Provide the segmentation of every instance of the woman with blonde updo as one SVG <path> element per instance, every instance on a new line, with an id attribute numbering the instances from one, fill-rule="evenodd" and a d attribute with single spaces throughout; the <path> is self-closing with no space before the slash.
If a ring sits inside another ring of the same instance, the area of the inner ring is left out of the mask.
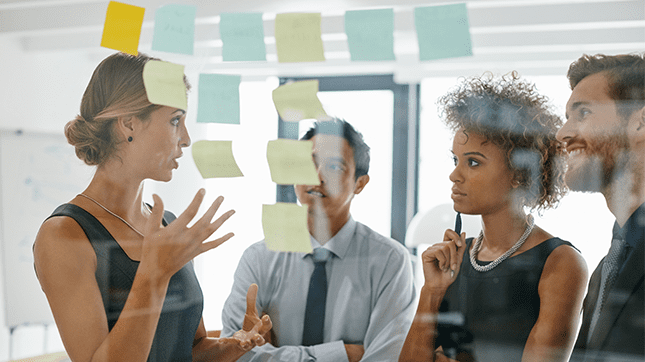
<path id="1" fill-rule="evenodd" d="M 161 199 L 155 194 L 153 207 L 142 202 L 143 180 L 169 181 L 184 148 L 191 143 L 185 124 L 186 110 L 149 103 L 143 83 L 143 67 L 152 58 L 142 54 L 133 56 L 117 52 L 103 60 L 95 70 L 82 98 L 80 114 L 65 126 L 65 133 L 77 156 L 87 164 L 96 166 L 96 171 L 88 187 L 66 204 L 62 205 L 42 224 L 34 244 L 35 267 L 41 286 L 47 297 L 66 350 L 72 361 L 234 361 L 254 346 L 264 344 L 263 335 L 271 329 L 269 317 L 259 318 L 255 309 L 256 285 L 249 286 L 244 328 L 231 338 L 214 339 L 208 337 L 202 320 L 203 298 L 191 261 L 195 256 L 214 248 L 232 237 L 232 232 L 218 239 L 205 241 L 233 214 L 231 210 L 212 220 L 224 198 L 219 197 L 199 220 L 189 227 L 204 197 L 204 190 L 199 190 L 187 209 L 178 218 L 164 209 Z"/>

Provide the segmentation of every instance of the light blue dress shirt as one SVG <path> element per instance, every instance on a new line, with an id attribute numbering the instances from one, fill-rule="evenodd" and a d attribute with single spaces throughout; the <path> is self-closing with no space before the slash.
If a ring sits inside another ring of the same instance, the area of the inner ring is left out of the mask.
<path id="1" fill-rule="evenodd" d="M 323 344 L 307 347 L 301 346 L 306 302 L 310 277 L 314 267 L 311 254 L 270 251 L 263 241 L 253 244 L 244 253 L 236 271 L 232 291 L 224 306 L 222 314 L 223 329 L 222 336 L 229 336 L 241 329 L 246 307 L 245 298 L 249 284 L 256 283 L 259 287 L 257 302 L 258 312 L 270 314 L 276 338 L 275 346 L 267 344 L 255 348 L 243 356 L 239 361 L 348 361 L 344 344 L 362 344 L 365 350 L 362 361 L 393 361 L 397 360 L 414 315 L 415 295 L 410 257 L 406 248 L 396 241 L 379 234 L 351 218 L 338 233 L 323 246 L 333 253 L 327 264 L 328 288 Z M 312 247 L 320 247 L 319 243 L 311 236 Z"/>

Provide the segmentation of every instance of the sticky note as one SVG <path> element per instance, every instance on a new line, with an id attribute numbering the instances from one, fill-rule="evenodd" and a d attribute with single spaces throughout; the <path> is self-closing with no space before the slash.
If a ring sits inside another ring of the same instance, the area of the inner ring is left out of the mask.
<path id="1" fill-rule="evenodd" d="M 197 122 L 205 123 L 207 122 L 231 124 L 240 124 L 240 106 L 239 87 L 241 80 L 241 75 L 200 74 L 198 89 L 198 105 Z"/>
<path id="2" fill-rule="evenodd" d="M 200 173 L 204 179 L 219 177 L 241 177 L 243 175 L 234 158 L 232 150 L 232 141 L 213 141 L 203 140 L 195 142 L 192 146 L 192 155 L 196 165 Z"/>
<path id="3" fill-rule="evenodd" d="M 420 60 L 430 60 L 455 57 L 472 56 L 472 48 L 466 4 L 456 4 L 415 8 L 414 12 L 415 20 L 415 25 L 418 39 Z"/>
<path id="4" fill-rule="evenodd" d="M 281 118 L 285 121 L 297 122 L 303 119 L 318 119 L 327 117 L 327 116 L 317 95 L 319 85 L 318 80 L 309 80 L 287 83 L 273 90 L 272 95 L 274 104 Z"/>
<path id="5" fill-rule="evenodd" d="M 194 49 L 194 36 L 195 28 L 196 6 L 186 5 L 170 4 L 158 8 L 155 12 L 155 19 L 152 45 L 152 49 L 162 51 L 182 54 L 193 55 Z"/>
<path id="6" fill-rule="evenodd" d="M 264 30 L 262 17 L 262 13 L 222 13 L 220 16 L 220 21 L 219 25 L 220 37 L 223 43 L 222 50 L 223 61 L 266 61 L 266 49 L 264 39 Z"/>
<path id="7" fill-rule="evenodd" d="M 113 1 L 110 1 L 108 5 L 101 42 L 101 46 L 133 55 L 138 55 L 138 48 L 145 9 L 141 7 L 135 6 Z"/>
<path id="8" fill-rule="evenodd" d="M 302 206 L 292 203 L 277 203 L 273 205 L 268 205 L 264 204 L 262 208 L 262 223 L 266 245 L 268 249 L 276 251 L 295 252 L 309 253 L 312 252 L 310 237 L 307 226 L 307 205 Z"/>
<path id="9" fill-rule="evenodd" d="M 178 108 L 183 110 L 187 110 L 187 102 L 186 87 L 183 79 L 184 75 L 184 66 L 167 62 L 154 60 L 150 60 L 145 65 L 143 71 L 143 77 L 144 85 L 149 101 L 154 104 L 163 105 Z"/>
<path id="10" fill-rule="evenodd" d="M 313 141 L 303 141 L 287 139 L 276 139 L 268 142 L 267 151 L 267 158 L 273 183 L 291 185 L 295 184 L 302 185 L 319 185 L 320 182 L 312 156 L 313 145 Z"/>
<path id="11" fill-rule="evenodd" d="M 306 62 L 323 61 L 325 60 L 322 40 L 321 35 L 321 13 L 285 13 L 283 14 L 277 14 L 275 20 L 275 33 L 277 54 L 279 62 Z"/>
<path id="12" fill-rule="evenodd" d="M 347 36 L 348 44 L 352 61 L 370 61 L 391 60 L 395 60 L 394 49 L 394 14 L 393 9 L 378 9 L 374 10 L 367 10 L 347 11 L 345 14 L 345 32 Z"/>

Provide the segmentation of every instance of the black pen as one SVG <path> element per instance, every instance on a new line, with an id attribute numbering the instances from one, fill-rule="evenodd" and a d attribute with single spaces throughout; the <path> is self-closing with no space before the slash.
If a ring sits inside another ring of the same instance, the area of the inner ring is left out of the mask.
<path id="1" fill-rule="evenodd" d="M 460 236 L 461 234 L 462 224 L 461 213 L 459 212 L 457 212 L 456 218 L 454 231 Z M 451 277 L 454 277 L 455 270 L 451 270 Z"/>

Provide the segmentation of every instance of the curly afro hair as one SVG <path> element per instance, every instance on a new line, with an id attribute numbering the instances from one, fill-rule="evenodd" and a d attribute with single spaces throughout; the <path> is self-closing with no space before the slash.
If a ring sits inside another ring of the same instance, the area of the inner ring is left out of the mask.
<path id="1" fill-rule="evenodd" d="M 564 180 L 565 166 L 561 144 L 556 140 L 555 135 L 562 123 L 562 119 L 553 113 L 546 97 L 538 94 L 533 84 L 519 78 L 515 71 L 504 76 L 496 78 L 490 73 L 486 73 L 482 76 L 466 79 L 438 101 L 444 121 L 453 132 L 462 131 L 467 135 L 471 133 L 483 136 L 487 141 L 493 143 L 505 152 L 508 168 L 515 173 L 515 179 L 519 184 L 519 189 L 524 191 L 520 201 L 522 206 L 538 211 L 555 207 L 566 192 Z"/>

